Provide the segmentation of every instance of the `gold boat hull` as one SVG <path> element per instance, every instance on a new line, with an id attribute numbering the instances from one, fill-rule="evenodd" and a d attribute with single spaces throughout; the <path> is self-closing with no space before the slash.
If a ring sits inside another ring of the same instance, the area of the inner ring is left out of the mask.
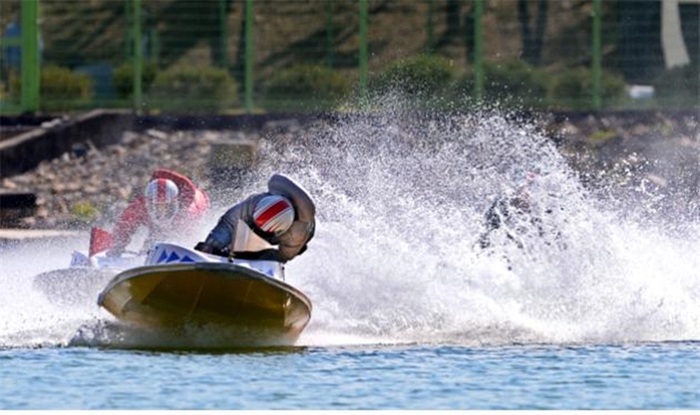
<path id="1" fill-rule="evenodd" d="M 224 263 L 178 263 L 172 264 L 137 267 L 123 272 L 116 276 L 99 295 L 98 304 L 103 307 L 121 321 L 157 329 L 183 329 L 191 333 L 193 329 L 202 328 L 209 332 L 225 332 L 236 345 L 250 346 L 265 345 L 293 345 L 310 319 L 312 307 L 310 300 L 300 291 L 287 284 L 240 265 Z"/>

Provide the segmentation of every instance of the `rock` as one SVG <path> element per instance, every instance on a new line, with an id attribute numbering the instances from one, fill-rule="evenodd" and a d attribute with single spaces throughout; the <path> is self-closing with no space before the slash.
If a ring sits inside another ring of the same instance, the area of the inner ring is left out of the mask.
<path id="1" fill-rule="evenodd" d="M 145 132 L 147 136 L 157 139 L 163 140 L 167 140 L 169 137 L 167 133 L 154 129 L 149 129 Z"/>
<path id="2" fill-rule="evenodd" d="M 66 189 L 66 187 L 64 183 L 62 182 L 56 182 L 52 184 L 52 193 L 56 194 L 60 194 L 64 192 Z"/>
<path id="3" fill-rule="evenodd" d="M 120 199 L 125 200 L 131 195 L 132 191 L 132 187 L 128 186 L 129 187 L 122 187 L 118 189 L 117 193 Z"/>
<path id="4" fill-rule="evenodd" d="M 18 185 L 14 182 L 11 180 L 7 178 L 4 178 L 2 182 L 2 188 L 5 189 L 13 190 L 18 188 Z"/>

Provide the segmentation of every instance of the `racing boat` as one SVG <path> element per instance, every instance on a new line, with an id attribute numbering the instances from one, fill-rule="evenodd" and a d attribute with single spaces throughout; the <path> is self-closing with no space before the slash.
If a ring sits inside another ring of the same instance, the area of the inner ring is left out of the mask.
<path id="1" fill-rule="evenodd" d="M 98 304 L 119 320 L 137 326 L 191 335 L 199 330 L 227 337 L 226 346 L 282 346 L 294 344 L 310 320 L 312 305 L 307 296 L 284 281 L 284 270 L 282 264 L 276 261 L 260 260 L 232 259 L 207 254 L 168 243 L 157 243 L 149 252 L 144 265 L 122 271 L 111 280 L 98 296 Z"/>
<path id="2" fill-rule="evenodd" d="M 120 272 L 126 269 L 142 265 L 146 255 L 128 251 L 119 257 L 110 257 L 106 255 L 106 251 L 111 245 L 111 235 L 105 230 L 96 227 L 91 230 L 89 252 L 73 251 L 69 267 L 44 272 L 34 276 L 33 287 L 44 294 L 51 302 L 61 305 L 83 305 L 94 304 L 94 300 L 100 292 L 111 279 Z"/>

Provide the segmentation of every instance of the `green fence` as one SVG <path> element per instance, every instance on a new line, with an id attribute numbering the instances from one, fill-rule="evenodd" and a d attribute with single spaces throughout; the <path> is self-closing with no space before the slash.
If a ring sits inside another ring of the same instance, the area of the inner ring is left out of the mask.
<path id="1" fill-rule="evenodd" d="M 475 105 L 544 109 L 659 108 L 699 108 L 700 0 L 187 0 L 1 0 L 0 4 L 1 42 L 0 73 L 1 113 L 80 110 L 101 107 L 131 108 L 141 112 L 243 112 L 285 110 L 352 109 L 359 105 L 376 105 L 390 98 L 434 108 L 465 109 Z"/>

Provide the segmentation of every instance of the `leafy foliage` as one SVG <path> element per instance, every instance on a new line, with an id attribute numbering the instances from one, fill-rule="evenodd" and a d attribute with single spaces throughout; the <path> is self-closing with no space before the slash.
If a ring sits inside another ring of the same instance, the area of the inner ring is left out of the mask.
<path id="1" fill-rule="evenodd" d="M 42 69 L 41 76 L 41 93 L 42 97 L 51 98 L 90 98 L 92 94 L 92 82 L 89 76 L 85 74 L 77 74 L 66 68 L 51 65 Z"/>
<path id="2" fill-rule="evenodd" d="M 442 93 L 457 79 L 457 72 L 452 63 L 443 57 L 427 55 L 420 55 L 415 57 L 400 60 L 392 64 L 375 79 L 372 86 L 374 91 L 380 94 L 395 92 L 410 96 L 429 96 Z"/>
<path id="3" fill-rule="evenodd" d="M 42 68 L 40 76 L 40 93 L 42 97 L 51 99 L 80 98 L 89 99 L 92 95 L 92 82 L 88 75 L 84 74 L 77 74 L 66 68 L 53 65 L 48 65 Z M 17 96 L 21 95 L 21 81 L 18 73 L 11 73 L 10 88 L 12 94 Z"/>
<path id="4" fill-rule="evenodd" d="M 533 66 L 522 60 L 511 60 L 503 62 L 486 62 L 484 66 L 486 99 L 497 101 L 508 104 L 531 102 L 546 99 L 548 86 L 548 76 L 544 71 Z"/>
<path id="5" fill-rule="evenodd" d="M 88 222 L 92 220 L 96 217 L 99 212 L 88 200 L 84 202 L 78 202 L 74 204 L 71 210 L 71 213 L 74 220 L 82 222 Z"/>
<path id="6" fill-rule="evenodd" d="M 226 70 L 212 67 L 180 66 L 158 73 L 153 83 L 149 97 L 151 106 L 165 110 L 184 110 L 195 112 L 220 109 L 237 100 L 237 85 L 235 81 Z"/>
<path id="7" fill-rule="evenodd" d="M 266 101 L 273 106 L 275 102 L 280 103 L 287 101 L 296 101 L 304 106 L 319 107 L 327 107 L 333 105 L 346 96 L 351 90 L 351 80 L 342 74 L 322 65 L 300 64 L 275 73 L 267 82 L 264 87 Z"/>
<path id="8" fill-rule="evenodd" d="M 129 97 L 133 92 L 134 73 L 133 64 L 129 63 L 124 63 L 114 70 L 113 75 L 113 85 L 120 97 L 125 98 Z M 146 93 L 148 92 L 156 77 L 158 72 L 158 68 L 156 64 L 152 63 L 145 63 L 142 69 L 142 91 Z"/>
<path id="9" fill-rule="evenodd" d="M 593 79 L 592 72 L 589 68 L 581 67 L 575 68 L 563 71 L 555 76 L 550 87 L 549 96 L 550 101 L 554 104 L 570 108 L 590 108 L 593 97 Z M 607 106 L 613 105 L 619 102 L 623 99 L 626 86 L 624 79 L 620 76 L 604 71 L 601 77 L 601 87 L 603 104 Z"/>

